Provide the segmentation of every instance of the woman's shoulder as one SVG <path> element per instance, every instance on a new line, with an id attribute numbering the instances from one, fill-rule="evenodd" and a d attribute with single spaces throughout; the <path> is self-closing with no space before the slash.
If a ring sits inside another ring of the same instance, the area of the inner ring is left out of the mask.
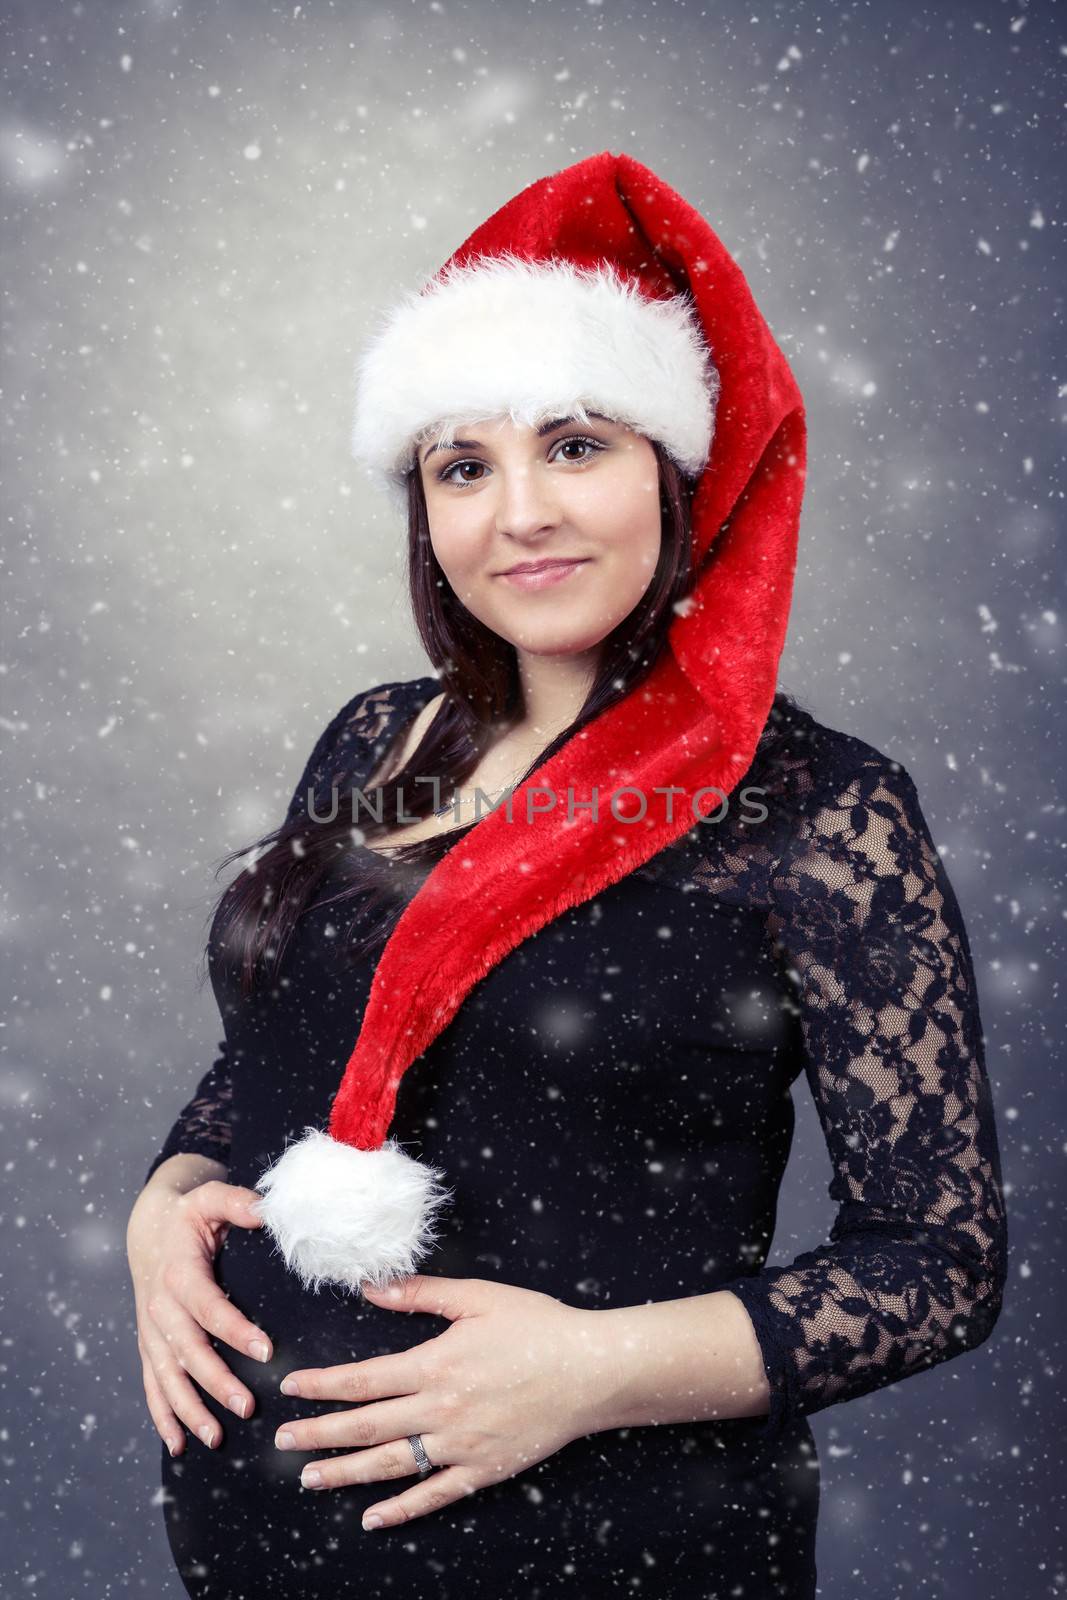
<path id="1" fill-rule="evenodd" d="M 911 776 L 901 761 L 874 743 L 820 719 L 793 694 L 780 690 L 776 695 L 762 733 L 746 783 L 753 782 L 752 773 L 765 777 L 779 796 L 789 795 L 800 810 L 808 810 L 831 795 L 865 795 L 881 784 L 903 791 L 913 786 Z"/>
<path id="2" fill-rule="evenodd" d="M 901 761 L 877 744 L 826 722 L 789 692 L 778 691 L 748 771 L 737 787 L 738 798 L 762 805 L 763 813 L 754 824 L 739 811 L 734 828 L 724 829 L 722 842 L 754 869 L 799 855 L 825 854 L 858 861 L 866 845 L 881 848 L 885 837 L 904 839 L 922 830 L 923 822 L 913 780 Z"/>
<path id="3" fill-rule="evenodd" d="M 384 753 L 397 730 L 419 715 L 423 708 L 440 695 L 440 682 L 434 675 L 427 675 L 410 679 L 385 681 L 362 689 L 340 708 L 325 731 L 324 736 L 329 752 L 342 760 L 363 749 L 375 755 Z"/>
<path id="4" fill-rule="evenodd" d="M 300 810 L 309 791 L 317 795 L 328 792 L 331 785 L 343 781 L 354 769 L 371 771 L 390 744 L 396 731 L 440 693 L 439 679 L 430 675 L 410 679 L 389 680 L 364 687 L 345 701 L 318 734 L 289 807 L 290 818 Z"/>
<path id="5" fill-rule="evenodd" d="M 408 716 L 414 714 L 440 693 L 440 682 L 433 674 L 410 679 L 385 681 L 362 689 L 345 702 L 329 724 L 336 742 L 347 743 L 357 739 L 371 741 L 380 737 L 401 715 Z"/>

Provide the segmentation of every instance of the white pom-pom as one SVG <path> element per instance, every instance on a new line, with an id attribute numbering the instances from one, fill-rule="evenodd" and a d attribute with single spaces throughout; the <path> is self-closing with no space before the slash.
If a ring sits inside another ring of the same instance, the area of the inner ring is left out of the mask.
<path id="1" fill-rule="evenodd" d="M 305 1288 L 315 1291 L 325 1282 L 358 1291 L 366 1281 L 379 1288 L 395 1276 L 411 1274 L 436 1241 L 435 1212 L 452 1194 L 441 1183 L 444 1173 L 407 1155 L 393 1139 L 375 1150 L 360 1149 L 337 1140 L 313 1127 L 306 1127 L 302 1139 L 291 1144 L 254 1185 L 265 1197 L 254 1205 L 290 1269 L 298 1275 Z"/>

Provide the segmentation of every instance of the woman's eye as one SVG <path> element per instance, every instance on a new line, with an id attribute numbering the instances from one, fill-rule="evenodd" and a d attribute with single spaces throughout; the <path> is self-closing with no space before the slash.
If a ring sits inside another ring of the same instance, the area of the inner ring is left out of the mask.
<path id="1" fill-rule="evenodd" d="M 557 443 L 555 450 L 561 452 L 569 445 L 580 445 L 585 447 L 581 455 L 566 456 L 566 460 L 579 464 L 591 459 L 592 455 L 606 448 L 600 441 L 584 436 L 569 436 Z M 472 459 L 458 461 L 444 468 L 437 474 L 439 481 L 451 483 L 458 487 L 480 481 L 476 478 L 455 479 L 452 475 L 464 468 L 481 468 L 483 464 Z"/>
<path id="2" fill-rule="evenodd" d="M 452 474 L 462 468 L 473 467 L 478 467 L 482 464 L 472 461 L 460 461 L 442 470 L 438 475 L 440 481 L 445 482 L 453 482 Z M 475 479 L 466 479 L 465 482 L 479 481 Z"/>
<path id="3" fill-rule="evenodd" d="M 587 447 L 590 454 L 601 447 L 598 441 L 579 436 L 572 436 L 561 441 L 559 448 L 561 452 L 567 445 L 581 445 Z M 568 458 L 575 460 L 583 460 L 589 458 L 585 453 L 581 456 Z"/>

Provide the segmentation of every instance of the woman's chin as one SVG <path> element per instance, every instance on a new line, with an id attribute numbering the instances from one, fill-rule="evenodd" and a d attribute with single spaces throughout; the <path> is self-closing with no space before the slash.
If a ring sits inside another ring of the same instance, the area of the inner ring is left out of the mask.
<path id="1" fill-rule="evenodd" d="M 532 611 L 521 626 L 516 626 L 514 616 L 482 618 L 486 626 L 520 650 L 532 656 L 559 657 L 577 656 L 597 648 L 623 617 L 613 618 L 606 622 L 593 620 L 587 616 L 568 617 L 564 608 L 556 602 L 542 607 L 540 616 L 535 617 Z"/>

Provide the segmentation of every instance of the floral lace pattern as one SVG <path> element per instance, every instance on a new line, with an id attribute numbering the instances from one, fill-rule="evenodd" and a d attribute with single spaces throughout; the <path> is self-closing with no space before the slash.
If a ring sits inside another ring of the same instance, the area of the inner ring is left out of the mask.
<path id="1" fill-rule="evenodd" d="M 913 781 L 903 768 L 859 741 L 846 741 L 864 753 L 826 785 L 801 768 L 800 786 L 809 792 L 807 813 L 771 872 L 768 929 L 791 980 L 805 1045 L 805 1074 L 817 1109 L 834 1174 L 829 1193 L 839 1208 L 827 1242 L 790 1263 L 725 1285 L 745 1303 L 760 1341 L 772 1393 L 768 1432 L 794 1410 L 807 1414 L 876 1389 L 981 1344 L 998 1317 L 1007 1273 L 1007 1226 L 997 1139 L 970 948 L 958 902 L 925 822 Z"/>
<path id="2" fill-rule="evenodd" d="M 980 1345 L 998 1318 L 1007 1272 L 1007 1226 L 998 1146 L 971 953 L 959 906 L 907 771 L 870 745 L 819 724 L 807 711 L 778 697 L 748 773 L 735 792 L 757 785 L 767 816 L 753 823 L 734 799 L 721 826 L 699 825 L 636 871 L 678 888 L 760 911 L 804 1045 L 804 1068 L 834 1172 L 829 1192 L 838 1209 L 827 1241 L 779 1268 L 762 1266 L 723 1285 L 747 1308 L 759 1343 L 772 1397 L 760 1433 L 775 1436 L 789 1419 L 870 1392 Z M 318 739 L 289 807 L 290 818 L 334 783 L 369 776 L 413 714 L 413 689 L 428 699 L 426 680 L 381 685 L 345 705 Z M 226 1159 L 230 1090 L 224 1046 L 152 1166 L 181 1149 Z"/>

